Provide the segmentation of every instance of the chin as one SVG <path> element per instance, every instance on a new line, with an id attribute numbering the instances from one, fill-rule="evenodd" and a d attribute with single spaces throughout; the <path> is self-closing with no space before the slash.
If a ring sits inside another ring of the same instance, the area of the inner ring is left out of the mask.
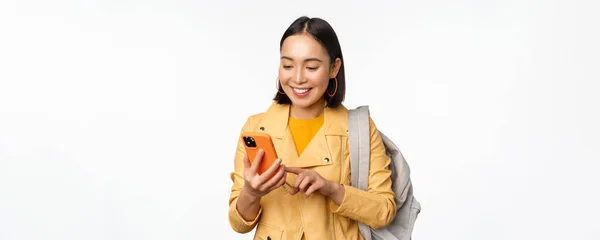
<path id="1" fill-rule="evenodd" d="M 308 108 L 318 103 L 320 101 L 317 99 L 290 99 L 292 100 L 292 104 L 296 107 L 303 108 Z"/>
<path id="2" fill-rule="evenodd" d="M 302 108 L 306 108 L 314 104 L 313 102 L 302 99 L 303 100 L 293 99 L 292 100 L 292 104 L 296 107 Z"/>

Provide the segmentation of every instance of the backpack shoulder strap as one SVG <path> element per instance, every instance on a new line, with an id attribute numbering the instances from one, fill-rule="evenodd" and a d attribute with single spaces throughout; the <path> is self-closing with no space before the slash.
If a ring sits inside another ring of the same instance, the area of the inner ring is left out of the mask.
<path id="1" fill-rule="evenodd" d="M 370 136 L 369 107 L 365 105 L 349 111 L 348 134 L 349 135 L 351 167 L 351 184 L 356 187 L 363 190 L 367 190 L 368 186 L 369 167 L 370 157 Z"/>
<path id="2" fill-rule="evenodd" d="M 365 191 L 368 189 L 368 185 L 370 156 L 370 118 L 369 109 L 367 105 L 363 106 L 359 106 L 358 108 L 349 110 L 348 123 L 348 130 L 350 150 L 351 183 L 351 185 Z M 359 230 L 364 239 L 368 240 L 372 239 L 370 228 L 366 225 L 359 222 Z"/>

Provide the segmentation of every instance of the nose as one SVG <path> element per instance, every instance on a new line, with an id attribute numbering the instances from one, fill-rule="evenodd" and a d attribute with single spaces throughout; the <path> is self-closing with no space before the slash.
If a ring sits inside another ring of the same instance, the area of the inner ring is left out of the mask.
<path id="1" fill-rule="evenodd" d="M 298 85 L 300 85 L 305 83 L 309 80 L 307 79 L 306 79 L 302 70 L 297 70 L 295 74 L 294 78 L 292 78 L 292 82 L 293 82 Z"/>

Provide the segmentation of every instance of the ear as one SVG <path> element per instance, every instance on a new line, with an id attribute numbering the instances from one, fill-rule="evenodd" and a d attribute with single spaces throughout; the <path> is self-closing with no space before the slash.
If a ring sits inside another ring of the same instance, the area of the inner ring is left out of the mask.
<path id="1" fill-rule="evenodd" d="M 336 58 L 331 68 L 330 74 L 330 78 L 335 78 L 337 76 L 342 63 L 342 62 L 340 58 Z"/>

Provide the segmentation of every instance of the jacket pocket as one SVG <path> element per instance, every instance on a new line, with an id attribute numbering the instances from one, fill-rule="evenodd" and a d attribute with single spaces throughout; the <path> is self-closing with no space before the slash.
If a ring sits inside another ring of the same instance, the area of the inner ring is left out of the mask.
<path id="1" fill-rule="evenodd" d="M 254 239 L 257 240 L 281 240 L 283 235 L 283 230 L 280 229 L 273 226 L 268 225 L 259 223 L 259 224 L 256 231 Z"/>

